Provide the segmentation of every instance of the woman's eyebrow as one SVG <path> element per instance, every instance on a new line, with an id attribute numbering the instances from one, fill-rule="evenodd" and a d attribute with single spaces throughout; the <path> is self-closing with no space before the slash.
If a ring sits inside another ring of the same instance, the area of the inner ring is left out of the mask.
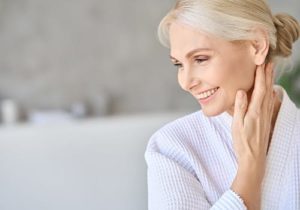
<path id="1" fill-rule="evenodd" d="M 170 55 L 170 59 L 175 62 L 179 62 L 177 59 Z"/>
<path id="2" fill-rule="evenodd" d="M 201 51 L 212 51 L 212 49 L 208 48 L 197 48 L 195 49 L 194 49 L 187 53 L 185 57 L 188 58 L 192 56 L 194 54 Z M 178 61 L 176 58 L 171 55 L 170 54 L 170 58 L 174 60 L 174 61 Z"/>

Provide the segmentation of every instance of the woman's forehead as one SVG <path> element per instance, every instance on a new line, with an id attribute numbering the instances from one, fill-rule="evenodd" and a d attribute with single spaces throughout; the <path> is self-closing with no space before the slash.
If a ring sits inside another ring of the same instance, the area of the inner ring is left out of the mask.
<path id="1" fill-rule="evenodd" d="M 179 39 L 187 41 L 185 42 L 191 41 L 191 42 L 195 41 L 200 42 L 198 41 L 208 42 L 212 42 L 210 41 L 218 38 L 214 36 L 210 34 L 209 34 L 202 30 L 194 28 L 194 27 L 176 22 L 175 22 L 171 24 L 169 30 L 169 38 L 171 42 L 173 38 L 174 39 Z"/>
<path id="2" fill-rule="evenodd" d="M 169 35 L 170 46 L 171 54 L 175 56 L 178 52 L 182 53 L 183 52 L 190 53 L 188 52 L 195 51 L 201 49 L 202 51 L 206 50 L 205 51 L 214 49 L 216 44 L 217 44 L 217 38 L 210 36 L 206 33 L 195 29 L 189 26 L 187 26 L 180 24 L 175 24 L 175 23 L 170 26 Z"/>
<path id="3" fill-rule="evenodd" d="M 205 32 L 196 29 L 192 27 L 181 24 L 175 24 L 170 26 L 169 34 L 170 48 L 170 57 L 181 59 L 184 57 L 186 57 L 194 52 L 215 53 L 228 50 L 228 48 L 232 48 L 233 45 L 234 44 L 228 41 L 209 34 Z"/>

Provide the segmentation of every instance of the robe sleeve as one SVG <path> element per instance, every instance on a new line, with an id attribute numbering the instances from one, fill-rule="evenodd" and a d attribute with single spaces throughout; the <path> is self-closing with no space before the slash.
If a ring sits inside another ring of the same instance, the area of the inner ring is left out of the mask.
<path id="1" fill-rule="evenodd" d="M 145 157 L 148 168 L 147 172 L 148 190 L 148 210 L 205 210 L 209 209 L 216 210 L 245 210 L 247 209 L 243 201 L 236 193 L 229 189 L 213 204 L 210 204 L 206 198 L 206 196 L 202 186 L 198 179 L 184 165 L 160 152 L 155 146 L 151 145 L 154 147 L 146 149 Z M 154 138 L 160 138 L 158 134 Z"/>

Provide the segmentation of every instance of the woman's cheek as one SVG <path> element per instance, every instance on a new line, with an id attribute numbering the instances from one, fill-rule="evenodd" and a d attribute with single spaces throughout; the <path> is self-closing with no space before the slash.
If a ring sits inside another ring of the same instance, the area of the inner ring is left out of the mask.
<path id="1" fill-rule="evenodd" d="M 184 84 L 182 75 L 178 70 L 177 78 L 179 86 L 183 89 L 184 89 Z"/>
<path id="2" fill-rule="evenodd" d="M 220 71 L 214 70 L 216 71 L 211 71 L 209 77 L 210 79 L 208 80 L 212 82 L 211 85 L 220 87 L 224 85 L 225 84 L 226 84 L 227 79 L 227 75 L 223 72 L 225 71 Z"/>

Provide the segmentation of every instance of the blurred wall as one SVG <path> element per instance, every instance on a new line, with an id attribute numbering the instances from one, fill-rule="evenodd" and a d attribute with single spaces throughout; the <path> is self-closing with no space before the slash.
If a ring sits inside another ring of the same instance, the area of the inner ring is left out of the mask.
<path id="1" fill-rule="evenodd" d="M 110 114 L 142 112 L 182 109 L 192 111 L 199 108 L 197 102 L 179 88 L 177 84 L 177 77 L 175 68 L 170 64 L 168 57 L 168 50 L 163 48 L 158 42 L 156 35 L 157 26 L 160 20 L 174 2 L 173 0 L 151 0 L 126 1 L 116 0 L 75 0 L 71 1 L 61 0 L 0 0 L 0 98 L 11 98 L 17 101 L 25 112 L 34 109 L 61 108 L 68 109 L 72 103 L 83 102 L 88 105 L 90 113 L 99 114 L 105 113 Z M 287 12 L 300 18 L 300 5 L 298 0 L 291 0 L 287 1 L 273 0 L 272 5 L 275 10 Z"/>

